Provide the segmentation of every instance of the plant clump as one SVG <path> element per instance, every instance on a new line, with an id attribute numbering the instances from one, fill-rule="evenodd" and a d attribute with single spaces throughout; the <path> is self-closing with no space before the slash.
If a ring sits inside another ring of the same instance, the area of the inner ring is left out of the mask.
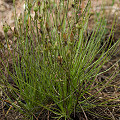
<path id="1" fill-rule="evenodd" d="M 96 19 L 96 23 L 91 34 L 86 35 L 88 27 L 89 19 L 91 14 L 90 10 L 91 4 L 90 0 L 89 0 L 83 12 L 81 9 L 81 2 L 75 1 L 63 0 L 58 2 L 49 0 L 39 1 L 33 2 L 33 4 L 28 1 L 26 3 L 26 8 L 23 15 L 20 16 L 16 21 L 16 26 L 13 32 L 13 41 L 16 41 L 11 45 L 12 51 L 8 49 L 9 54 L 12 56 L 12 67 L 13 71 L 11 72 L 9 66 L 4 65 L 6 70 L 13 81 L 14 85 L 9 83 L 7 79 L 4 75 L 4 71 L 2 69 L 0 73 L 4 76 L 2 82 L 6 87 L 13 97 L 7 95 L 9 101 L 11 101 L 12 105 L 22 113 L 26 115 L 27 119 L 36 120 L 49 117 L 52 119 L 66 119 L 64 120 L 76 119 L 80 117 L 79 114 L 87 119 L 86 112 L 94 115 L 105 119 L 108 117 L 92 113 L 92 109 L 97 109 L 95 108 L 105 106 L 110 102 L 99 100 L 99 96 L 97 96 L 102 89 L 115 78 L 115 74 L 110 80 L 101 82 L 102 83 L 96 82 L 96 77 L 107 71 L 101 71 L 102 66 L 109 61 L 115 50 L 119 42 L 118 41 L 112 45 L 107 43 L 111 43 L 112 39 L 108 38 L 107 42 L 103 44 L 103 37 L 106 32 L 106 21 L 104 16 Z M 4 32 L 6 37 L 6 41 L 8 41 L 7 36 L 8 29 L 4 26 Z M 97 88 L 99 91 L 95 93 L 91 92 Z M 71 16 L 69 16 L 69 9 L 71 5 Z M 115 19 L 113 23 L 113 27 L 111 30 L 111 36 L 113 31 Z M 32 9 L 34 13 L 34 17 L 31 15 Z M 3 91 L 6 92 L 3 87 Z"/>

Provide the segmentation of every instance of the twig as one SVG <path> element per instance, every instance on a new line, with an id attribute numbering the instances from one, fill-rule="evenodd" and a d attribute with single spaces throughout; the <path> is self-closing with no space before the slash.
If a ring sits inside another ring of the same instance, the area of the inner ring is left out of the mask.
<path id="1" fill-rule="evenodd" d="M 83 108 L 79 102 L 79 104 L 83 112 L 86 119 L 87 120 L 88 120 L 87 116 Z"/>
<path id="2" fill-rule="evenodd" d="M 99 10 L 111 10 L 120 11 L 120 8 L 117 8 L 113 6 L 107 6 L 103 7 L 96 7 L 93 9 L 94 11 Z"/>

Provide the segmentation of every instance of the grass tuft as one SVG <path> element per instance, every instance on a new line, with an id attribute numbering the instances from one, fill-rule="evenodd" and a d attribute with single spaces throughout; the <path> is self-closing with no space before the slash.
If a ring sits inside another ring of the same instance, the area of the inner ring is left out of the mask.
<path id="1" fill-rule="evenodd" d="M 107 71 L 101 71 L 102 66 L 109 61 L 111 57 L 115 52 L 116 46 L 118 45 L 119 41 L 118 41 L 111 46 L 112 39 L 108 38 L 108 40 L 103 43 L 103 36 L 105 36 L 107 30 L 106 25 L 107 22 L 105 18 L 103 12 L 103 17 L 96 18 L 96 23 L 91 34 L 87 35 L 89 19 L 91 14 L 90 10 L 91 6 L 90 0 L 88 2 L 83 12 L 81 9 L 81 2 L 65 0 L 59 2 L 55 0 L 34 1 L 33 3 L 28 0 L 24 3 L 26 7 L 24 12 L 16 21 L 16 26 L 13 32 L 14 37 L 13 38 L 12 50 L 9 49 L 9 41 L 7 35 L 8 30 L 10 27 L 4 25 L 4 31 L 8 45 L 7 48 L 9 54 L 12 58 L 12 72 L 9 66 L 9 61 L 6 57 L 8 63 L 7 66 L 1 58 L 0 58 L 8 74 L 12 79 L 12 84 L 8 81 L 5 75 L 3 70 L 1 70 L 2 77 L 1 81 L 5 86 L 8 90 L 8 92 L 6 92 L 4 88 L 2 88 L 8 99 L 14 107 L 27 116 L 31 120 L 35 119 L 37 120 L 44 116 L 56 119 L 63 119 L 67 120 L 74 119 L 77 113 L 83 113 L 86 119 L 87 120 L 86 112 L 102 117 L 101 115 L 92 112 L 91 109 L 107 105 L 108 101 L 103 101 L 99 99 L 98 95 L 115 77 L 117 73 L 113 73 L 108 80 L 102 82 L 96 81 L 96 77 L 101 74 Z M 111 28 L 111 36 L 114 31 L 115 21 L 114 19 L 112 30 Z M 93 91 L 97 88 L 98 92 L 94 93 Z M 10 95 L 6 93 L 12 93 Z"/>

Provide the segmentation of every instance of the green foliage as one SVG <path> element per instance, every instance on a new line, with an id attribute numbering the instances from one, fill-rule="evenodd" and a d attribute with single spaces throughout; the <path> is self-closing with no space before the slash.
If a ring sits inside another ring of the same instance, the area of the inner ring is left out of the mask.
<path id="1" fill-rule="evenodd" d="M 8 96 L 8 98 L 17 109 L 26 114 L 29 119 L 37 118 L 42 110 L 45 112 L 47 110 L 55 114 L 54 117 L 58 119 L 64 118 L 65 119 L 70 119 L 72 113 L 77 112 L 87 111 L 92 108 L 99 106 L 104 106 L 104 102 L 98 103 L 98 98 L 95 96 L 111 81 L 100 83 L 95 81 L 96 76 L 104 72 L 100 73 L 102 66 L 107 62 L 108 62 L 112 55 L 118 42 L 111 47 L 108 43 L 110 39 L 101 46 L 102 40 L 106 32 L 106 22 L 104 17 L 100 18 L 100 17 L 96 20 L 96 24 L 91 35 L 86 36 L 87 28 L 90 15 L 90 0 L 88 3 L 84 11 L 80 15 L 78 14 L 81 9 L 77 2 L 72 3 L 68 0 L 67 2 L 63 1 L 59 2 L 59 6 L 55 1 L 42 1 L 44 2 L 37 1 L 34 6 L 28 1 L 25 5 L 29 5 L 24 13 L 25 14 L 20 16 L 17 22 L 17 26 L 14 31 L 14 39 L 18 41 L 11 45 L 14 50 L 12 54 L 8 48 L 8 51 L 12 57 L 13 68 L 13 72 L 10 71 L 9 67 L 5 65 L 8 73 L 11 77 L 15 86 L 11 85 L 4 76 L 2 80 L 3 84 L 5 84 L 12 96 Z M 72 18 L 68 17 L 69 5 L 74 5 L 71 11 L 75 11 L 72 14 Z M 98 93 L 92 95 L 92 92 L 97 86 L 99 89 Z M 35 14 L 34 18 L 31 13 L 33 7 Z M 4 70 L 0 72 L 4 75 Z M 5 29 L 5 33 L 7 36 L 7 32 Z M 16 105 L 13 101 L 17 101 Z M 97 85 L 93 86 L 94 82 Z M 104 84 L 103 88 L 100 86 Z M 106 51 L 106 46 L 108 48 Z"/>

